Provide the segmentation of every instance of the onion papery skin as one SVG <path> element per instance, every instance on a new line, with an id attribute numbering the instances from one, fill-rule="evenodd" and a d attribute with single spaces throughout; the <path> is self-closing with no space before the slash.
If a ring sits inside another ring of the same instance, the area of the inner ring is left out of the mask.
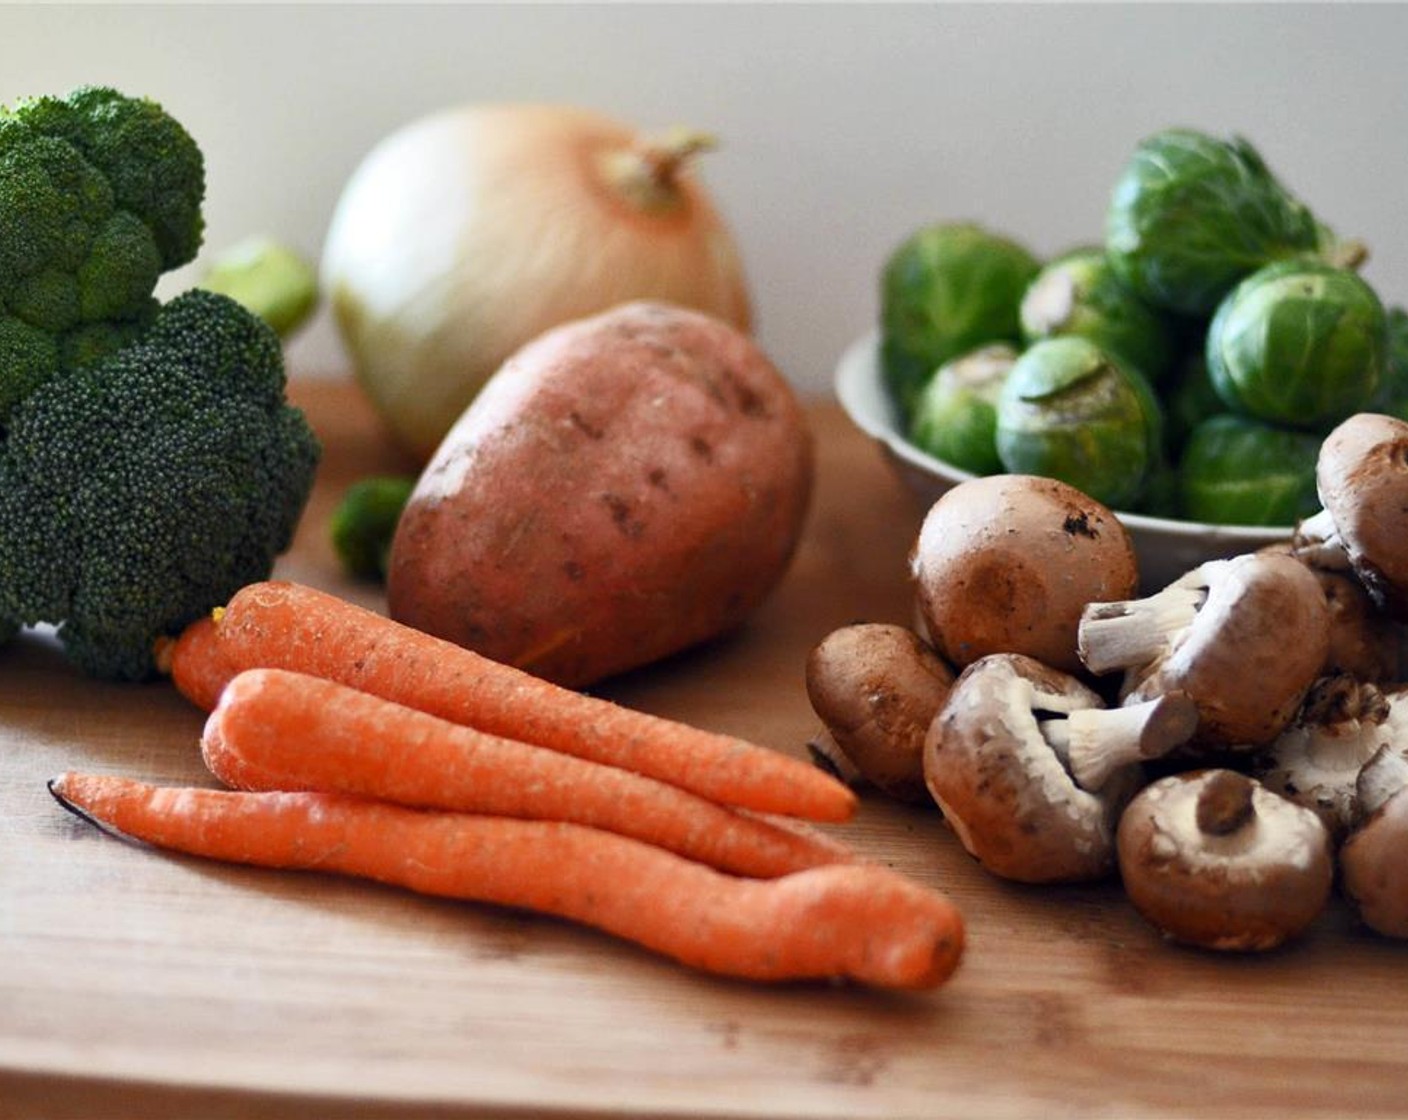
<path id="1" fill-rule="evenodd" d="M 347 182 L 334 213 L 323 252 L 321 279 L 356 376 L 399 445 L 424 463 L 488 378 L 520 347 L 551 327 L 636 299 L 657 299 L 711 314 L 748 333 L 753 325 L 751 302 L 737 245 L 699 180 L 680 166 L 647 201 L 619 178 L 621 158 L 645 143 L 636 131 L 588 110 L 552 105 L 471 105 L 428 116 L 391 134 L 371 150 Z"/>

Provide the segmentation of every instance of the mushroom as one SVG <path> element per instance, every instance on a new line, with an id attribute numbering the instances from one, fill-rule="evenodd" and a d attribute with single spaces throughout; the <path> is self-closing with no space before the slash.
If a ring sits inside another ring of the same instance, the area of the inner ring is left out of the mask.
<path id="1" fill-rule="evenodd" d="M 1167 697 L 1138 709 L 1105 709 L 1098 694 L 1073 677 L 1019 654 L 996 654 L 980 659 L 963 670 L 927 734 L 923 768 L 930 792 L 965 849 L 994 875 L 1025 882 L 1063 882 L 1093 880 L 1109 874 L 1114 868 L 1114 827 L 1120 810 L 1143 779 L 1137 766 L 1128 762 L 1146 753 L 1159 753 L 1193 730 L 1193 709 Z M 1098 758 L 1105 752 L 1126 762 L 1119 765 L 1100 763 L 1082 768 L 1091 784 L 1085 786 L 1073 775 L 1068 752 Z"/>
<path id="2" fill-rule="evenodd" d="M 1224 768 L 1174 774 L 1154 782 L 1137 794 L 1120 819 L 1117 836 L 1118 864 L 1126 892 L 1142 917 L 1169 939 L 1201 948 L 1244 951 L 1273 949 L 1303 931 L 1325 909 L 1335 876 L 1329 835 L 1318 815 L 1277 795 L 1245 775 Z"/>
<path id="3" fill-rule="evenodd" d="M 1317 487 L 1323 511 L 1299 525 L 1294 541 L 1297 553 L 1310 564 L 1331 569 L 1349 567 L 1379 607 L 1398 621 L 1408 620 L 1408 543 L 1403 534 L 1404 509 L 1408 509 L 1408 422 L 1378 413 L 1359 413 L 1343 421 L 1323 440 L 1317 463 Z"/>
<path id="4" fill-rule="evenodd" d="M 1408 939 L 1408 860 L 1403 859 L 1408 843 L 1408 759 L 1385 745 L 1361 770 L 1357 793 L 1363 819 L 1341 847 L 1339 857 L 1343 891 L 1366 926 L 1385 936 Z"/>
<path id="5" fill-rule="evenodd" d="M 925 629 L 939 653 L 959 669 L 993 653 L 1021 653 L 1067 673 L 1080 672 L 1075 639 L 1081 612 L 1087 603 L 1133 596 L 1138 584 L 1137 559 L 1129 533 L 1108 508 L 1071 486 L 1053 479 L 1011 474 L 969 479 L 943 494 L 928 511 L 911 556 L 911 568 Z"/>
<path id="6" fill-rule="evenodd" d="M 1308 564 L 1317 578 L 1325 597 L 1330 619 L 1329 651 L 1320 675 L 1347 673 L 1361 680 L 1373 682 L 1398 680 L 1403 666 L 1402 628 L 1380 611 L 1364 587 L 1348 568 L 1329 568 L 1317 566 L 1309 555 L 1298 550 L 1292 540 L 1268 547 L 1264 551 L 1295 556 Z"/>
<path id="7" fill-rule="evenodd" d="M 930 801 L 924 781 L 922 757 L 927 728 L 945 701 L 955 677 L 954 671 L 914 632 L 902 626 L 861 622 L 832 631 L 812 651 L 806 663 L 806 686 L 811 705 L 828 730 L 809 745 L 815 757 L 851 784 L 865 780 L 896 799 L 921 803 Z"/>
<path id="8" fill-rule="evenodd" d="M 1151 597 L 1135 601 L 1090 604 L 1082 614 L 1077 643 L 1083 663 L 1097 675 L 1123 669 L 1122 702 L 1140 703 L 1167 692 L 1185 692 L 1198 705 L 1199 725 L 1186 753 L 1202 755 L 1219 750 L 1247 750 L 1271 742 L 1289 722 L 1326 661 L 1329 645 L 1329 613 L 1315 576 L 1306 565 L 1286 555 L 1259 553 L 1206 562 Z"/>
<path id="9" fill-rule="evenodd" d="M 1357 784 L 1362 768 L 1383 747 L 1400 753 L 1408 749 L 1408 707 L 1400 690 L 1385 690 L 1342 673 L 1317 680 L 1293 721 L 1252 764 L 1252 773 L 1270 789 L 1318 813 L 1335 839 L 1342 839 L 1357 817 Z"/>

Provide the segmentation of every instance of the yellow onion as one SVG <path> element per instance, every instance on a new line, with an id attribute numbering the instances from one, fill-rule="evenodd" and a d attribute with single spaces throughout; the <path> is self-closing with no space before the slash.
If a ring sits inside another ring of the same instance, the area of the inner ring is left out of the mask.
<path id="1" fill-rule="evenodd" d="M 689 158 L 711 142 L 701 134 L 680 130 L 652 139 L 585 109 L 549 105 L 469 105 L 424 118 L 388 136 L 369 153 L 350 178 L 335 209 L 322 259 L 322 281 L 358 379 L 398 442 L 424 462 L 459 415 L 509 355 L 550 327 L 635 299 L 659 299 L 709 313 L 745 331 L 752 329 L 750 301 L 737 248 L 704 189 L 688 169 Z"/>

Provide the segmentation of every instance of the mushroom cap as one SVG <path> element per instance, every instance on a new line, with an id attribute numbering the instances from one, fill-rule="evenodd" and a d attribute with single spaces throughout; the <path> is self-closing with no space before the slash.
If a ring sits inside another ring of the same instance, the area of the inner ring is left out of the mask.
<path id="1" fill-rule="evenodd" d="M 928 727 L 948 696 L 956 674 L 916 633 L 902 626 L 862 622 L 832 631 L 810 653 L 806 667 L 806 686 L 812 707 L 827 727 L 837 747 L 863 778 L 894 798 L 919 803 L 930 802 L 923 774 L 923 748 Z"/>
<path id="2" fill-rule="evenodd" d="M 1247 749 L 1271 742 L 1290 721 L 1327 660 L 1329 645 L 1329 612 L 1317 579 L 1307 566 L 1289 556 L 1255 552 L 1202 566 L 1209 577 L 1208 596 L 1191 625 L 1177 638 L 1168 654 L 1125 685 L 1126 702 L 1140 702 L 1170 691 L 1185 691 L 1198 705 L 1200 724 L 1190 746 L 1205 753 L 1210 749 Z"/>
<path id="3" fill-rule="evenodd" d="M 1408 540 L 1403 531 L 1404 512 L 1408 507 L 1408 422 L 1378 413 L 1359 413 L 1343 421 L 1323 440 L 1317 464 L 1317 488 L 1321 502 L 1334 521 L 1336 532 L 1354 571 L 1379 606 L 1398 620 L 1408 620 Z"/>
<path id="4" fill-rule="evenodd" d="M 964 669 L 949 694 L 948 700 L 929 728 L 924 755 L 924 771 L 929 790 L 966 850 L 989 871 L 1004 878 L 1031 883 L 1089 881 L 1109 875 L 1114 869 L 1114 821 L 1132 790 L 1128 782 L 1112 782 L 1096 794 L 1080 788 L 1042 736 L 1035 712 L 1066 712 L 1103 705 L 1098 695 L 1074 678 L 1021 655 L 997 654 L 983 658 Z"/>
<path id="5" fill-rule="evenodd" d="M 1049 478 L 1008 474 L 969 479 L 943 494 L 928 511 L 910 558 L 918 605 L 931 639 L 942 656 L 960 668 L 993 653 L 1018 652 L 1064 672 L 1082 671 L 1075 644 L 1081 613 L 1087 603 L 1126 599 L 1135 593 L 1138 582 L 1137 560 L 1130 533 L 1108 508 L 1067 484 Z"/>
<path id="6" fill-rule="evenodd" d="M 1333 884 L 1333 863 L 1329 834 L 1317 815 L 1251 782 L 1251 821 L 1227 834 L 1209 834 L 1198 826 L 1198 802 L 1214 777 L 1233 773 L 1225 770 L 1202 770 L 1168 776 L 1147 786 L 1129 804 L 1120 820 L 1117 837 L 1119 866 L 1127 894 L 1140 914 L 1164 935 L 1179 942 L 1210 949 L 1243 951 L 1272 949 L 1304 930 L 1324 910 Z"/>
<path id="7" fill-rule="evenodd" d="M 1387 936 L 1408 939 L 1408 861 L 1403 857 L 1408 845 L 1408 788 L 1392 797 L 1351 834 L 1340 849 L 1339 858 L 1343 889 L 1367 927 Z"/>
<path id="8" fill-rule="evenodd" d="M 1364 586 L 1351 571 L 1320 567 L 1298 552 L 1292 541 L 1268 546 L 1261 551 L 1295 556 L 1310 567 L 1320 584 L 1325 597 L 1330 619 L 1330 643 L 1323 675 L 1339 672 L 1347 673 L 1361 680 L 1373 682 L 1397 681 L 1403 666 L 1401 627 L 1381 612 Z"/>

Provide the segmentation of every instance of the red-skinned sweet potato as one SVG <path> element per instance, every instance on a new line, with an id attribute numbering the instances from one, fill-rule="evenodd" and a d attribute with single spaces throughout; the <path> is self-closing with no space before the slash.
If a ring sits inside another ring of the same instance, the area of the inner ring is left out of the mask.
<path id="1" fill-rule="evenodd" d="M 633 303 L 547 332 L 510 359 L 464 413 L 427 466 L 399 522 L 388 569 L 388 608 L 395 619 L 568 686 L 579 687 L 663 657 L 735 628 L 756 609 L 785 573 L 800 534 L 812 487 L 813 447 L 804 412 L 789 385 L 750 338 L 716 318 L 661 303 Z"/>

